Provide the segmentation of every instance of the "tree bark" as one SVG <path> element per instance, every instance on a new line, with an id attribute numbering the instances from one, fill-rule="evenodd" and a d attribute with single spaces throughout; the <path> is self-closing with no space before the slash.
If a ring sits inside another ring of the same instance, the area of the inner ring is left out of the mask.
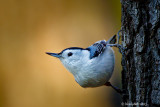
<path id="1" fill-rule="evenodd" d="M 136 105 L 137 106 L 146 106 L 153 107 L 158 106 L 160 107 L 160 0 L 121 0 L 122 8 L 122 41 L 122 45 L 124 48 L 122 54 L 122 87 L 124 91 L 122 102 L 122 106 L 126 106 L 131 107 Z"/>

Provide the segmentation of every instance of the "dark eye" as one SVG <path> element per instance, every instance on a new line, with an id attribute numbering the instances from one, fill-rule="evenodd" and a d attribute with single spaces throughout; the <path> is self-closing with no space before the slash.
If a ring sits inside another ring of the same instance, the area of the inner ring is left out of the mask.
<path id="1" fill-rule="evenodd" d="M 72 54 L 74 53 L 70 52 L 69 51 L 68 56 L 72 56 Z"/>

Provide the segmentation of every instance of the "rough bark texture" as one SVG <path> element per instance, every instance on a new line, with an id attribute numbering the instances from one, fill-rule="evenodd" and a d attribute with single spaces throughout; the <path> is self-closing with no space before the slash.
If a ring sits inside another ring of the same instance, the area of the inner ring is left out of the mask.
<path id="1" fill-rule="evenodd" d="M 125 93 L 123 96 L 122 106 L 127 106 L 132 107 L 133 105 L 142 106 L 147 106 L 151 107 L 158 106 L 160 107 L 160 0 L 121 0 L 122 8 L 122 46 L 125 48 L 122 53 L 122 64 L 123 68 L 122 73 L 122 88 L 124 89 Z"/>

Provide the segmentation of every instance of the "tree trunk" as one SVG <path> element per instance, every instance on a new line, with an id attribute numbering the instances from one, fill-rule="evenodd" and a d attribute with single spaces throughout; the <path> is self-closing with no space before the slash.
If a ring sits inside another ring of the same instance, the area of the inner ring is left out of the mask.
<path id="1" fill-rule="evenodd" d="M 122 68 L 123 66 L 122 75 L 122 87 L 124 91 L 123 97 L 122 106 L 146 106 L 153 107 L 158 106 L 160 107 L 160 0 L 121 0 L 122 8 L 122 45 L 124 48 L 122 54 Z"/>

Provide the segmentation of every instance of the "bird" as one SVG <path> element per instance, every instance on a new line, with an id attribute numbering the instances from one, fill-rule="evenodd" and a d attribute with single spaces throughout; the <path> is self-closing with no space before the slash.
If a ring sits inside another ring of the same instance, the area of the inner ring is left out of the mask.
<path id="1" fill-rule="evenodd" d="M 109 81 L 113 73 L 115 64 L 115 55 L 111 45 L 116 43 L 116 35 L 113 35 L 108 41 L 104 40 L 101 40 L 96 42 L 92 45 L 86 48 L 76 47 L 70 47 L 63 50 L 59 53 L 46 52 L 46 54 L 57 58 L 61 61 L 64 66 L 69 72 L 73 74 L 74 77 L 76 82 L 82 87 L 85 88 L 92 87 L 97 87 L 107 85 L 105 86 L 110 86 L 119 93 L 121 93 L 121 90 L 116 87 L 113 86 Z"/>

